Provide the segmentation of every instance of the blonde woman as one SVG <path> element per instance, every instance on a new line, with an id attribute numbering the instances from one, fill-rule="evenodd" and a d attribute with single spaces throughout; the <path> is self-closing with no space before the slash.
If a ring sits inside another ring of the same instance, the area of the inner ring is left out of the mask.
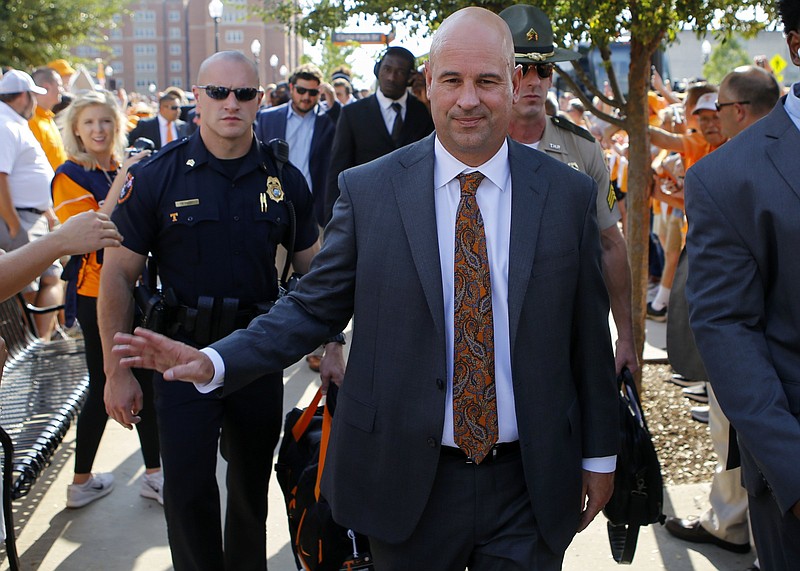
<path id="1" fill-rule="evenodd" d="M 89 210 L 98 211 L 110 216 L 125 181 L 128 168 L 149 155 L 149 151 L 140 152 L 122 161 L 125 151 L 127 121 L 113 95 L 103 91 L 86 91 L 76 97 L 64 113 L 62 136 L 68 159 L 57 171 L 52 184 L 53 200 L 56 214 L 62 223 L 71 217 Z M 107 420 L 104 402 L 105 379 L 102 347 L 98 328 L 96 306 L 104 251 L 100 250 L 72 259 L 69 265 L 73 271 L 72 280 L 77 289 L 77 317 L 83 331 L 90 382 L 87 399 L 78 418 L 74 478 L 67 491 L 67 507 L 79 508 L 110 493 L 113 487 L 113 475 L 109 473 L 92 474 L 92 467 Z M 142 371 L 137 377 L 146 396 L 140 422 L 137 426 L 146 469 L 140 495 L 162 502 L 163 478 L 161 474 L 159 446 L 150 375 Z"/>

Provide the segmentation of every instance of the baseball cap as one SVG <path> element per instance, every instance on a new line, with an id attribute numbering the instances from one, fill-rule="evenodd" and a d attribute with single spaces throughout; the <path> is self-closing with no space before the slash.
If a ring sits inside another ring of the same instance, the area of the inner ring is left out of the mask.
<path id="1" fill-rule="evenodd" d="M 698 100 L 694 110 L 693 109 L 693 114 L 696 114 L 703 110 L 717 111 L 716 105 L 717 97 L 717 92 L 707 93 L 702 95 Z"/>
<path id="2" fill-rule="evenodd" d="M 47 64 L 47 68 L 48 67 L 56 71 L 59 75 L 66 76 L 76 73 L 76 70 L 64 59 L 56 59 Z"/>
<path id="3" fill-rule="evenodd" d="M 19 70 L 10 70 L 4 74 L 0 82 L 0 94 L 22 93 L 27 91 L 43 95 L 47 93 L 46 89 L 36 85 L 31 76 L 24 72 Z"/>

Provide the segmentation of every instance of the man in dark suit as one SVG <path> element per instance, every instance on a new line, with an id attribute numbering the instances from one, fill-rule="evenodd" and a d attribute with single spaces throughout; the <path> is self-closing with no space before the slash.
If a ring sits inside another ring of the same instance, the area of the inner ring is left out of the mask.
<path id="1" fill-rule="evenodd" d="M 391 152 L 398 148 L 419 140 L 431 133 L 434 126 L 427 108 L 407 90 L 411 73 L 415 68 L 415 59 L 412 53 L 401 47 L 390 47 L 373 68 L 379 85 L 378 91 L 372 95 L 341 108 L 331 153 L 325 203 L 325 222 L 331 219 L 333 205 L 339 195 L 337 176 L 346 169 L 366 163 Z"/>
<path id="2" fill-rule="evenodd" d="M 199 390 L 238 391 L 264 370 L 278 370 L 355 317 L 352 349 L 338 400 L 322 486 L 337 522 L 368 535 L 377 570 L 559 569 L 570 539 L 593 519 L 611 495 L 618 429 L 613 357 L 608 326 L 609 306 L 600 265 L 600 244 L 595 212 L 596 185 L 589 177 L 547 156 L 507 139 L 505 134 L 520 81 L 509 28 L 496 14 L 471 6 L 448 17 L 434 36 L 425 76 L 437 133 L 367 165 L 346 171 L 339 178 L 341 194 L 322 249 L 296 290 L 249 326 L 201 352 L 141 329 L 135 335 L 117 334 L 115 352 L 125 364 L 159 368 L 167 379 L 194 380 Z"/>
<path id="3" fill-rule="evenodd" d="M 186 123 L 179 119 L 180 109 L 179 95 L 168 91 L 159 98 L 159 111 L 156 117 L 140 120 L 137 125 L 128 135 L 128 140 L 131 145 L 140 137 L 148 138 L 154 142 L 156 150 L 173 141 L 185 136 Z"/>
<path id="4" fill-rule="evenodd" d="M 797 82 L 772 112 L 688 170 L 685 183 L 689 231 L 687 239 L 689 266 L 687 289 L 691 323 L 697 344 L 719 404 L 739 435 L 743 482 L 747 491 L 752 529 L 762 569 L 773 571 L 796 569 L 800 556 L 800 381 L 800 329 L 797 318 L 800 308 L 797 286 L 800 281 L 800 260 L 795 249 L 800 240 L 800 164 L 796 157 L 800 142 L 800 86 Z M 792 62 L 800 66 L 800 0 L 781 0 L 780 9 Z M 749 100 L 719 101 L 719 105 L 748 105 Z M 732 170 L 731 165 L 747 165 Z"/>
<path id="5" fill-rule="evenodd" d="M 335 122 L 319 106 L 320 86 L 323 80 L 323 74 L 315 64 L 303 64 L 294 71 L 289 79 L 290 102 L 274 107 L 259 110 L 255 126 L 256 136 L 265 143 L 276 137 L 284 139 L 289 143 L 289 159 L 303 174 L 314 197 L 314 212 L 319 225 L 325 225 L 323 215 L 325 188 L 330 160 L 330 153 L 335 131 Z M 338 102 L 332 102 L 332 108 L 339 107 Z"/>

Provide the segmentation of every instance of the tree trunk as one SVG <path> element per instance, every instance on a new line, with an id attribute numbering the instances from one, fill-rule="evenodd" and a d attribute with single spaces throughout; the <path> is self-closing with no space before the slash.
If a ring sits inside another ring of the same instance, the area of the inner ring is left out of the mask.
<path id="1" fill-rule="evenodd" d="M 650 75 L 650 59 L 652 55 L 642 43 L 632 39 L 629 75 L 629 88 L 626 119 L 626 130 L 629 136 L 629 157 L 627 205 L 627 246 L 632 275 L 632 314 L 635 346 L 640 359 L 643 353 L 645 336 L 646 298 L 649 272 L 648 267 L 650 223 L 650 185 L 652 180 L 649 136 L 648 127 L 648 102 L 647 97 Z M 635 378 L 637 387 L 641 393 L 641 367 Z"/>

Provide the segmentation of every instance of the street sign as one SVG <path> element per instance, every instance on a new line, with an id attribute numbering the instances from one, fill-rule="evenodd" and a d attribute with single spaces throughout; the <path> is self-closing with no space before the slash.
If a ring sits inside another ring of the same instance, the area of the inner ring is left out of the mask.
<path id="1" fill-rule="evenodd" d="M 782 72 L 788 65 L 785 59 L 779 54 L 775 54 L 769 61 L 769 63 L 776 77 L 776 79 L 779 83 L 783 83 L 783 76 Z"/>
<path id="2" fill-rule="evenodd" d="M 337 45 L 342 45 L 348 42 L 357 42 L 363 44 L 389 44 L 395 37 L 394 30 L 388 34 L 376 32 L 374 33 L 356 33 L 334 32 L 332 36 L 333 43 Z"/>

